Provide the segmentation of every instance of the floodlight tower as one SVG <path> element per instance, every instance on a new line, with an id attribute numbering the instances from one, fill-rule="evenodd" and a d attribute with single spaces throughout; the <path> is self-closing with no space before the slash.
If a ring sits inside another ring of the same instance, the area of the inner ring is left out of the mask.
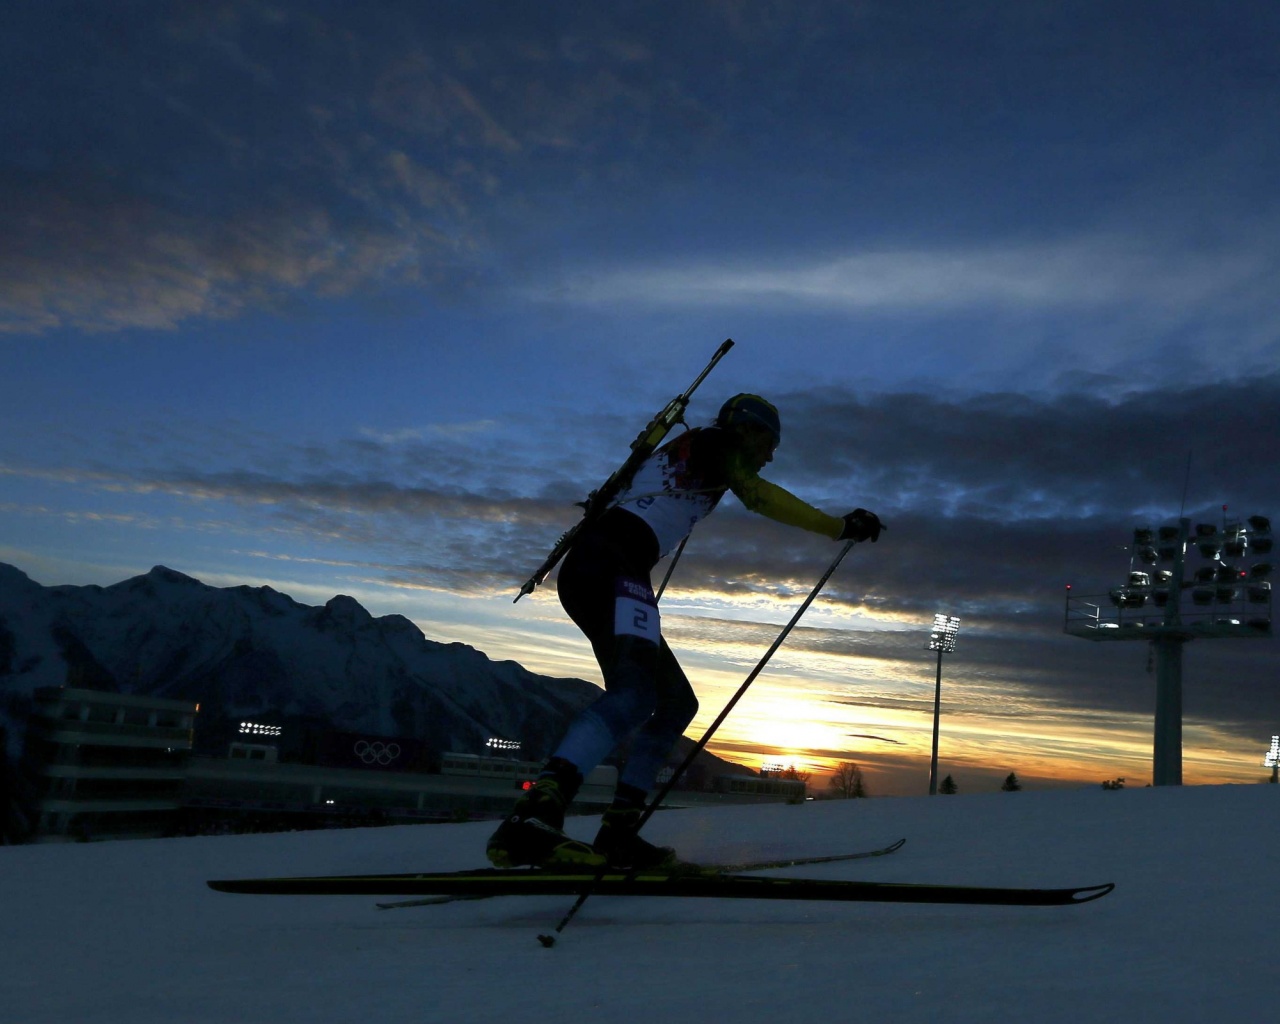
<path id="1" fill-rule="evenodd" d="M 1280 735 L 1274 735 L 1271 739 L 1271 745 L 1269 750 L 1263 763 L 1265 767 L 1270 767 L 1272 770 L 1270 781 L 1273 784 L 1280 783 Z"/>
<path id="2" fill-rule="evenodd" d="M 1180 518 L 1178 525 L 1135 529 L 1128 582 L 1098 597 L 1076 596 L 1068 585 L 1064 632 L 1090 640 L 1146 640 L 1152 644 L 1156 673 L 1156 703 L 1153 733 L 1153 786 L 1182 784 L 1182 651 L 1185 644 L 1196 638 L 1255 638 L 1272 636 L 1270 562 L 1255 563 L 1248 571 L 1222 559 L 1240 559 L 1248 553 L 1265 554 L 1272 550 L 1271 523 L 1267 517 L 1254 515 L 1245 522 L 1227 520 L 1227 506 L 1223 506 L 1222 532 L 1213 522 L 1196 524 L 1193 535 L 1190 518 Z M 1190 546 L 1208 562 L 1195 569 L 1188 581 L 1186 557 Z M 1168 562 L 1171 568 L 1152 573 L 1136 563 L 1149 567 Z M 1192 608 L 1184 611 L 1183 596 L 1190 592 Z"/>
<path id="3" fill-rule="evenodd" d="M 936 614 L 927 650 L 937 651 L 937 665 L 929 787 L 929 795 L 936 795 L 940 720 L 940 705 L 943 653 L 954 653 L 960 618 L 943 614 Z"/>

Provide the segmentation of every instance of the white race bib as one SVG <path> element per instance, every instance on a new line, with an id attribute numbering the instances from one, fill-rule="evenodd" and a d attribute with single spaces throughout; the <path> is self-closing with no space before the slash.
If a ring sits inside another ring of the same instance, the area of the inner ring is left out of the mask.
<path id="1" fill-rule="evenodd" d="M 648 584 L 632 579 L 619 579 L 615 607 L 615 635 L 635 636 L 656 644 L 660 642 L 660 614 L 651 588 Z"/>

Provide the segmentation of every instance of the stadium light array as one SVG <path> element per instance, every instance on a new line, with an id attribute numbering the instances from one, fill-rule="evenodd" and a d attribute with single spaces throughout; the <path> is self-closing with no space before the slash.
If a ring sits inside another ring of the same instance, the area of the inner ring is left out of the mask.
<path id="1" fill-rule="evenodd" d="M 1151 643 L 1156 659 L 1156 705 L 1153 735 L 1153 785 L 1180 785 L 1182 781 L 1182 647 L 1192 639 L 1264 637 L 1272 636 L 1270 561 L 1260 561 L 1246 567 L 1246 560 L 1272 552 L 1273 539 L 1270 518 L 1258 514 L 1243 520 L 1229 518 L 1224 504 L 1221 522 L 1193 522 L 1183 516 L 1176 525 L 1135 529 L 1127 580 L 1100 596 L 1077 595 L 1067 586 L 1064 632 L 1089 640 L 1144 640 Z M 1187 555 L 1197 552 L 1205 562 L 1192 566 Z"/>

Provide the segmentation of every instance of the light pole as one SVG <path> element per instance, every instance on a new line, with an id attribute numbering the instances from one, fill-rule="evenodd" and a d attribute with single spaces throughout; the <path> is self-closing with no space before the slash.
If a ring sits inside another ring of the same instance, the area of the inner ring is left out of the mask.
<path id="1" fill-rule="evenodd" d="M 936 614 L 927 650 L 937 651 L 937 669 L 935 687 L 935 694 L 929 788 L 929 795 L 937 795 L 937 781 L 940 717 L 940 705 L 943 653 L 954 653 L 960 618 L 943 614 Z"/>
<path id="2" fill-rule="evenodd" d="M 1266 516 L 1252 516 L 1245 522 L 1227 519 L 1224 504 L 1221 531 L 1216 523 L 1198 523 L 1193 530 L 1190 518 L 1180 518 L 1177 525 L 1135 529 L 1128 582 L 1099 597 L 1076 596 L 1068 585 L 1064 632 L 1093 641 L 1146 640 L 1152 645 L 1156 676 L 1152 783 L 1156 786 L 1182 784 L 1182 652 L 1186 643 L 1197 638 L 1264 638 L 1272 635 L 1270 562 L 1259 562 L 1246 569 L 1237 562 L 1249 555 L 1268 555 L 1272 550 L 1271 522 Z M 1196 550 L 1205 561 L 1195 568 L 1187 564 L 1187 555 Z M 1190 592 L 1190 607 L 1184 607 L 1183 596 Z M 1167 569 L 1151 570 L 1162 562 L 1171 566 Z"/>

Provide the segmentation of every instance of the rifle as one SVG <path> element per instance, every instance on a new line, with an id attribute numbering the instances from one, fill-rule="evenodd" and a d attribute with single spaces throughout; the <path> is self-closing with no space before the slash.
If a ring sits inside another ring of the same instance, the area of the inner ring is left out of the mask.
<path id="1" fill-rule="evenodd" d="M 631 444 L 630 454 L 621 466 L 598 488 L 592 491 L 583 502 L 578 503 L 585 509 L 582 518 L 561 536 L 544 561 L 522 586 L 513 603 L 536 589 L 566 553 L 579 533 L 603 514 L 613 500 L 629 486 L 637 469 L 656 449 L 675 425 L 684 422 L 684 414 L 692 394 L 734 343 L 731 339 L 727 339 L 719 347 L 709 362 L 686 390 L 671 401 L 652 419 Z"/>

